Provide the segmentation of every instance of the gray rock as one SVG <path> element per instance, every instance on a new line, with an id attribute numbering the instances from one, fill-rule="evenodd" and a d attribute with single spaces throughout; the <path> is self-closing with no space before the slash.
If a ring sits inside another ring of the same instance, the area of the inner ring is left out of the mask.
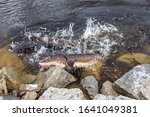
<path id="1" fill-rule="evenodd" d="M 150 100 L 150 79 L 149 79 L 145 81 L 144 85 L 140 88 L 141 96 L 145 99 L 146 99 Z"/>
<path id="2" fill-rule="evenodd" d="M 118 96 L 119 94 L 114 90 L 112 85 L 114 85 L 109 81 L 105 81 L 107 82 L 103 83 L 103 85 L 100 91 L 101 94 L 106 95 Z"/>
<path id="3" fill-rule="evenodd" d="M 120 95 L 115 97 L 116 96 L 106 95 L 108 96 L 105 95 L 99 94 L 95 96 L 94 99 L 95 100 L 133 100 L 135 99 L 131 99 L 131 98 Z"/>
<path id="4" fill-rule="evenodd" d="M 63 68 L 55 66 L 56 67 L 54 67 L 50 69 L 46 72 L 45 73 L 47 77 L 46 76 L 46 80 L 44 84 L 43 88 L 46 89 L 49 87 L 53 87 L 62 88 L 66 87 L 67 85 L 75 81 L 76 81 L 76 80 L 73 75 L 72 75 L 63 69 Z"/>
<path id="5" fill-rule="evenodd" d="M 35 100 L 37 96 L 37 93 L 34 91 L 29 91 L 23 96 L 23 100 Z"/>
<path id="6" fill-rule="evenodd" d="M 85 100 L 85 98 L 81 90 L 77 88 L 72 89 L 60 88 L 56 88 L 50 87 L 40 96 L 39 100 Z"/>
<path id="7" fill-rule="evenodd" d="M 83 80 L 82 78 L 81 84 L 83 87 L 84 88 L 87 90 L 89 95 L 91 99 L 95 97 L 98 93 L 98 83 L 96 79 L 92 76 L 89 76 L 85 77 Z"/>
<path id="8" fill-rule="evenodd" d="M 145 99 L 141 94 L 141 88 L 144 87 L 145 83 L 145 81 L 150 79 L 150 64 L 142 64 L 144 65 L 139 65 L 134 67 L 133 69 L 128 72 L 114 83 L 114 87 L 116 91 L 117 90 L 120 93 L 129 97 L 139 99 Z"/>
<path id="9" fill-rule="evenodd" d="M 0 98 L 1 96 L 3 100 L 20 100 L 20 98 L 10 95 L 1 95 L 0 93 Z"/>

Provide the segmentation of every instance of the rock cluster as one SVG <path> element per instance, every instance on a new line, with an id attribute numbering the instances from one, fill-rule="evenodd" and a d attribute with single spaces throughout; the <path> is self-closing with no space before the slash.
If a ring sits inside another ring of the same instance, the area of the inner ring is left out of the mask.
<path id="1" fill-rule="evenodd" d="M 44 71 L 40 71 L 36 74 L 30 74 L 23 70 L 23 65 L 19 58 L 15 59 L 19 62 L 18 66 L 12 63 L 7 64 L 3 63 L 5 58 L 6 57 L 1 57 L 0 62 L 0 100 L 131 100 L 135 99 L 140 100 L 150 100 L 150 64 L 145 64 L 137 65 L 133 67 L 126 73 L 114 81 L 108 81 L 108 79 L 103 80 L 101 77 L 103 64 L 104 61 L 96 60 L 89 60 L 84 63 L 76 61 L 72 67 L 69 66 L 67 69 L 58 65 L 51 66 Z M 117 60 L 125 62 L 128 64 L 133 60 L 127 62 L 126 56 L 122 56 Z M 82 69 L 80 74 L 75 71 L 78 67 Z M 136 61 L 140 62 L 138 58 L 136 54 L 136 56 L 132 56 L 132 59 L 136 57 Z M 14 54 L 13 57 L 17 57 Z M 77 84 L 78 86 L 73 85 Z M 101 86 L 98 84 L 102 84 Z M 145 57 L 148 58 L 148 56 Z"/>

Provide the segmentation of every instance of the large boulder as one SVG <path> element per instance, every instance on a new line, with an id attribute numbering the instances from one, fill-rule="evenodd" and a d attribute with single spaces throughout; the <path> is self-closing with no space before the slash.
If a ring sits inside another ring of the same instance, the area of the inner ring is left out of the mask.
<path id="1" fill-rule="evenodd" d="M 144 83 L 148 80 L 150 80 L 150 64 L 143 64 L 141 65 L 135 66 L 135 67 L 124 75 L 114 83 L 114 86 L 115 90 L 116 90 L 122 94 L 133 98 L 140 99 L 145 99 L 141 93 L 141 92 L 145 94 L 144 95 L 148 94 L 150 92 L 146 89 L 149 87 L 147 84 Z"/>
<path id="2" fill-rule="evenodd" d="M 121 95 L 117 96 L 105 95 L 99 94 L 95 96 L 94 99 L 95 100 L 135 100 L 128 97 L 127 97 Z"/>
<path id="3" fill-rule="evenodd" d="M 98 83 L 96 79 L 92 76 L 89 76 L 85 77 L 85 78 L 81 80 L 81 84 L 83 87 L 84 88 L 87 90 L 89 95 L 91 99 L 95 97 L 96 94 L 97 96 L 98 92 Z"/>
<path id="4" fill-rule="evenodd" d="M 109 81 L 105 81 L 107 82 L 103 83 L 103 85 L 100 91 L 101 94 L 106 95 L 118 96 L 119 94 L 114 90 L 112 85 L 114 84 Z"/>
<path id="5" fill-rule="evenodd" d="M 40 96 L 39 100 L 85 100 L 85 98 L 81 90 L 77 88 L 72 89 L 60 88 L 56 88 L 50 87 Z"/>

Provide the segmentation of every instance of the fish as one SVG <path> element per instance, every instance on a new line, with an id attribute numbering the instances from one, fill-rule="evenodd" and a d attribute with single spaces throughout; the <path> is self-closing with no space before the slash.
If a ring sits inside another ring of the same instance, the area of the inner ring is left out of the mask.
<path id="1" fill-rule="evenodd" d="M 62 67 L 62 68 L 69 67 L 73 68 L 74 67 L 78 68 L 80 67 L 84 67 L 84 65 L 89 63 L 89 62 L 97 60 L 95 61 L 101 61 L 102 59 L 102 57 L 98 55 L 90 54 L 77 54 L 63 55 L 59 54 L 61 55 L 56 55 L 50 56 L 44 60 L 40 61 L 39 64 L 41 67 L 57 66 Z"/>

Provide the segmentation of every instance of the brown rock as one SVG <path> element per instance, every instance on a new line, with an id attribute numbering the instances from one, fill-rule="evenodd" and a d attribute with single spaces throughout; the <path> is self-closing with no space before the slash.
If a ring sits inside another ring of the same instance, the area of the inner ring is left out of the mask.
<path id="1" fill-rule="evenodd" d="M 23 96 L 23 100 L 35 100 L 37 96 L 37 93 L 34 91 L 29 91 Z"/>
<path id="2" fill-rule="evenodd" d="M 109 81 L 105 81 L 107 82 L 103 83 L 103 85 L 100 91 L 100 93 L 107 96 L 108 95 L 114 96 L 118 96 L 119 94 L 113 89 L 112 85 L 114 85 Z"/>

